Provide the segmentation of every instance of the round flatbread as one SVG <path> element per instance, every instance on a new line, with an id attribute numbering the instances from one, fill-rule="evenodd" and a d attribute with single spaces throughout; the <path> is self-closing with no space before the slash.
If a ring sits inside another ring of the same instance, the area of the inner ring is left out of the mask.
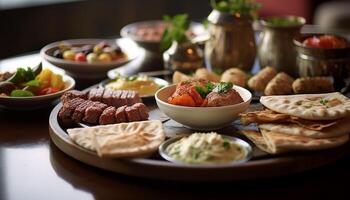
<path id="1" fill-rule="evenodd" d="M 295 95 L 275 96 L 265 96 L 261 97 L 260 102 L 266 107 L 276 112 L 282 113 L 298 117 L 303 119 L 314 120 L 336 120 L 350 115 L 350 100 L 342 94 L 335 92 L 336 93 L 314 94 Z"/>
<path id="2" fill-rule="evenodd" d="M 272 154 L 276 154 L 293 151 L 308 150 L 315 150 L 326 149 L 336 147 L 345 144 L 349 139 L 349 135 L 347 134 L 337 137 L 318 139 L 301 136 L 284 134 L 276 132 L 269 131 L 262 129 L 259 130 L 262 132 L 247 130 L 241 131 L 244 135 L 254 143 L 257 147 L 266 152 Z"/>
<path id="3" fill-rule="evenodd" d="M 79 128 L 67 129 L 68 134 L 73 141 L 80 146 L 92 151 L 96 151 L 95 145 L 93 143 L 94 135 L 103 133 L 108 132 L 111 130 L 113 130 L 113 126 L 115 125 L 104 125 L 102 126 L 97 126 L 85 128 Z"/>
<path id="4" fill-rule="evenodd" d="M 269 131 L 262 129 L 260 130 L 262 135 L 270 151 L 276 153 L 285 152 L 295 150 L 318 150 L 331 148 L 339 146 L 346 143 L 349 138 L 348 134 L 342 136 L 329 138 L 317 139 L 306 137 L 294 135 L 289 135 L 276 132 Z"/>
<path id="5" fill-rule="evenodd" d="M 257 131 L 251 130 L 244 130 L 240 132 L 254 143 L 258 148 L 265 152 L 272 154 L 276 153 L 274 152 L 272 152 L 269 148 L 264 139 L 261 133 Z"/>
<path id="6" fill-rule="evenodd" d="M 350 133 L 350 127 L 349 123 L 350 121 L 350 117 L 339 120 L 336 124 L 332 125 L 334 126 L 327 127 L 321 130 L 314 130 L 303 127 L 297 124 L 282 124 L 268 123 L 260 124 L 258 125 L 260 129 L 264 129 L 269 131 L 281 133 L 283 134 L 296 135 L 314 138 L 327 138 L 341 136 Z"/>
<path id="7" fill-rule="evenodd" d="M 115 125 L 99 126 L 84 128 L 68 129 L 67 131 L 72 140 L 82 147 L 95 151 L 101 157 L 143 157 L 156 151 L 160 145 L 165 139 L 165 136 L 162 124 L 159 120 L 149 120 L 151 121 L 146 121 L 126 123 L 114 124 Z"/>

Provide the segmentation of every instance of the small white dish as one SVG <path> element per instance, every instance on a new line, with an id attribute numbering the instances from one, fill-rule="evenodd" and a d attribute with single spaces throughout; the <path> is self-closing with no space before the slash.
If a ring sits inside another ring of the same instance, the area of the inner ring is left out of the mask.
<path id="1" fill-rule="evenodd" d="M 161 88 L 165 87 L 169 85 L 169 82 L 163 79 L 155 77 L 147 77 L 152 80 L 158 85 L 159 85 L 159 88 Z M 109 80 L 102 81 L 99 85 L 99 86 L 104 88 L 107 84 L 115 80 L 107 79 Z M 150 95 L 140 96 L 141 98 L 145 99 L 154 98 L 155 94 Z"/>
<path id="2" fill-rule="evenodd" d="M 67 75 L 62 75 L 63 80 L 65 83 L 65 88 L 62 90 L 52 94 L 38 96 L 26 97 L 16 97 L 0 96 L 0 107 L 3 107 L 7 109 L 18 110 L 32 110 L 40 108 L 47 106 L 57 99 L 65 92 L 74 88 L 75 86 L 75 80 L 71 77 Z"/>
<path id="3" fill-rule="evenodd" d="M 243 148 L 246 152 L 246 154 L 243 158 L 239 160 L 235 160 L 231 162 L 223 163 L 213 163 L 195 164 L 185 163 L 177 160 L 170 156 L 166 150 L 169 145 L 179 140 L 184 137 L 189 137 L 187 136 L 182 136 L 169 139 L 162 143 L 159 147 L 159 154 L 166 160 L 173 163 L 180 165 L 188 165 L 196 167 L 201 166 L 207 166 L 205 167 L 212 166 L 228 166 L 240 164 L 246 162 L 251 159 L 253 150 L 252 149 L 251 145 L 248 144 L 248 143 L 241 139 L 234 137 L 224 135 L 220 135 L 224 138 L 229 140 Z"/>
<path id="4" fill-rule="evenodd" d="M 219 129 L 229 124 L 238 118 L 239 113 L 244 112 L 249 106 L 252 98 L 252 94 L 246 89 L 242 87 L 236 86 L 232 87 L 239 93 L 243 100 L 243 102 L 238 104 L 226 106 L 216 107 L 193 107 L 174 105 L 167 102 L 168 97 L 170 97 L 174 92 L 176 88 L 176 85 L 172 85 L 165 87 L 158 90 L 155 96 L 156 102 L 160 110 L 166 115 L 170 118 L 179 123 L 184 125 L 184 126 L 194 130 L 214 130 Z"/>

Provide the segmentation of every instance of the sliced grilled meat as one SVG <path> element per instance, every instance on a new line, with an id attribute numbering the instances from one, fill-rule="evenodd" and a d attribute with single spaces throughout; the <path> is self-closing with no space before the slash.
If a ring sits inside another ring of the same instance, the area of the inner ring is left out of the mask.
<path id="1" fill-rule="evenodd" d="M 93 124 L 97 124 L 99 122 L 99 118 L 105 108 L 106 109 L 108 107 L 107 105 L 99 102 L 95 102 L 85 110 L 85 113 L 83 118 L 82 121 Z"/>
<path id="2" fill-rule="evenodd" d="M 136 103 L 142 102 L 142 101 L 140 97 L 136 91 L 133 91 L 129 90 L 128 93 L 127 97 L 128 105 L 132 105 Z"/>
<path id="3" fill-rule="evenodd" d="M 103 96 L 104 90 L 104 88 L 94 88 L 90 90 L 89 95 L 89 100 L 96 101 L 101 101 Z"/>
<path id="4" fill-rule="evenodd" d="M 141 120 L 147 120 L 149 116 L 148 112 L 149 112 L 148 108 L 142 103 L 135 103 L 132 107 L 136 108 L 136 110 L 137 108 L 139 113 L 140 119 Z"/>
<path id="5" fill-rule="evenodd" d="M 72 116 L 72 120 L 77 123 L 80 123 L 81 122 L 83 117 L 84 117 L 85 111 L 88 107 L 93 105 L 94 103 L 95 102 L 88 100 L 86 100 L 77 107 L 76 108 Z"/>
<path id="6" fill-rule="evenodd" d="M 116 123 L 115 114 L 117 110 L 115 107 L 111 106 L 110 106 L 106 108 L 102 113 L 99 119 L 99 124 L 104 125 L 108 124 L 112 124 Z"/>
<path id="7" fill-rule="evenodd" d="M 113 90 L 107 89 L 105 89 L 102 97 L 102 102 L 108 105 L 113 106 Z"/>
<path id="8" fill-rule="evenodd" d="M 115 90 L 117 91 L 113 91 L 112 94 L 112 100 L 113 98 L 112 102 L 112 106 L 119 107 L 125 105 L 124 103 L 123 105 L 120 99 L 120 98 L 122 91 L 120 90 Z"/>
<path id="9" fill-rule="evenodd" d="M 127 122 L 127 118 L 125 112 L 125 108 L 128 106 L 122 106 L 118 108 L 115 114 L 116 123 Z"/>
<path id="10" fill-rule="evenodd" d="M 92 88 L 89 92 L 87 97 L 88 97 L 89 100 L 92 100 L 96 94 L 98 88 Z"/>
<path id="11" fill-rule="evenodd" d="M 127 117 L 127 120 L 128 122 L 141 121 L 141 118 L 139 114 L 138 108 L 136 108 L 132 106 L 129 106 L 125 108 L 125 113 Z"/>
<path id="12" fill-rule="evenodd" d="M 124 105 L 128 105 L 128 99 L 127 101 L 128 91 L 126 90 L 122 90 L 121 93 L 120 100 L 123 104 Z"/>
<path id="13" fill-rule="evenodd" d="M 62 102 L 64 103 L 72 99 L 77 98 L 88 99 L 92 101 L 99 101 L 104 103 L 110 106 L 120 107 L 121 106 L 128 105 L 130 106 L 134 104 L 142 101 L 140 97 L 137 92 L 129 90 L 115 90 L 100 88 L 94 88 L 87 92 L 84 92 L 75 90 L 69 91 L 63 94 L 61 98 Z"/>
<path id="14" fill-rule="evenodd" d="M 76 108 L 78 106 L 86 100 L 79 98 L 74 98 L 64 103 L 58 114 L 61 119 L 65 121 L 71 121 L 71 116 L 73 115 L 74 111 Z"/>
<path id="15" fill-rule="evenodd" d="M 66 92 L 61 96 L 61 100 L 63 104 L 64 103 L 72 99 L 76 98 L 87 99 L 87 94 L 88 92 L 81 91 L 75 90 L 71 90 Z"/>

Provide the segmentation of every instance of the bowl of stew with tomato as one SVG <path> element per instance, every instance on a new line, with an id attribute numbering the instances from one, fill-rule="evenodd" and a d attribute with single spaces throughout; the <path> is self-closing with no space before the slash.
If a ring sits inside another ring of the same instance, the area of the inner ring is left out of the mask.
<path id="1" fill-rule="evenodd" d="M 344 37 L 338 35 L 328 34 L 304 34 L 294 39 L 294 43 L 297 53 L 297 64 L 299 71 L 299 76 L 329 76 L 333 77 L 336 88 L 340 89 L 345 86 L 346 82 L 345 80 L 350 77 L 350 43 L 348 39 Z"/>

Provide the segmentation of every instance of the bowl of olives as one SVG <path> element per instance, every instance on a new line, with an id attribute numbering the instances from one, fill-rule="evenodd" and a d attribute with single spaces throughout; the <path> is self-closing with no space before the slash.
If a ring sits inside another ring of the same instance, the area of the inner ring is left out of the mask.
<path id="1" fill-rule="evenodd" d="M 65 70 L 70 75 L 75 78 L 86 79 L 95 79 L 104 78 L 108 70 L 118 67 L 138 57 L 140 53 L 140 48 L 131 39 L 124 38 L 114 40 L 100 39 L 77 39 L 60 41 L 49 44 L 42 48 L 40 53 L 43 59 L 56 66 Z"/>

